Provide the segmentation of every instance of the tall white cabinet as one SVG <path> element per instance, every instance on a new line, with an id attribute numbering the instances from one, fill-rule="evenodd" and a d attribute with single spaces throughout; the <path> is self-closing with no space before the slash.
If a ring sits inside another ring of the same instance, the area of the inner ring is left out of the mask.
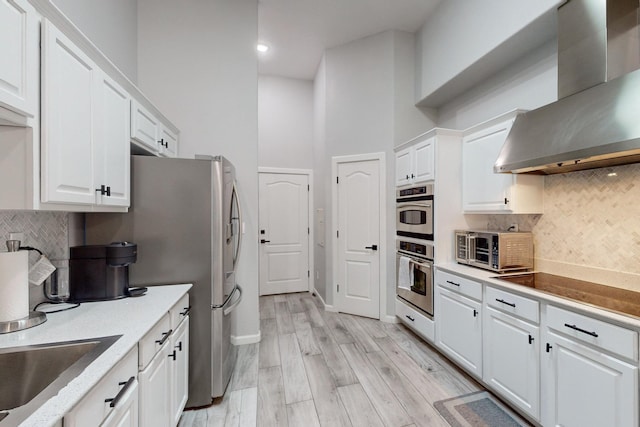
<path id="1" fill-rule="evenodd" d="M 543 177 L 535 175 L 509 174 L 494 173 L 493 168 L 517 114 L 522 111 L 516 110 L 468 129 L 464 131 L 462 155 L 462 186 L 463 208 L 466 213 L 494 213 L 527 214 L 543 213 Z"/>

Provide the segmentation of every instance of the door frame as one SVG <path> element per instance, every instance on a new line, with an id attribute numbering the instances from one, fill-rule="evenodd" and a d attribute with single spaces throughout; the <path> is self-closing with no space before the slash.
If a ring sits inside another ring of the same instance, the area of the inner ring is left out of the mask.
<path id="1" fill-rule="evenodd" d="M 303 175 L 307 176 L 309 188 L 308 195 L 308 225 L 309 229 L 308 248 L 308 262 L 309 272 L 308 291 L 313 293 L 315 289 L 315 267 L 314 263 L 315 255 L 313 250 L 314 246 L 313 205 L 314 198 L 313 195 L 314 188 L 313 181 L 313 171 L 309 169 L 275 168 L 276 167 L 258 167 L 258 174 L 276 174 L 299 175 Z M 259 211 L 257 215 L 261 215 Z"/>
<path id="2" fill-rule="evenodd" d="M 379 320 L 383 320 L 388 317 L 386 308 L 387 302 L 386 291 L 387 293 L 387 255 L 386 222 L 387 218 L 386 209 L 386 173 L 385 152 L 363 154 L 355 155 L 336 156 L 331 158 L 332 168 L 332 188 L 331 192 L 332 202 L 332 279 L 333 281 L 331 285 L 333 298 L 333 311 L 338 311 L 337 297 L 338 269 L 339 256 L 338 253 L 338 239 L 337 235 L 338 227 L 338 184 L 334 178 L 338 176 L 338 165 L 342 163 L 348 163 L 375 160 L 379 161 L 379 186 L 380 190 L 379 209 L 379 228 L 380 242 L 378 243 L 380 248 L 379 253 L 380 257 L 379 268 Z"/>

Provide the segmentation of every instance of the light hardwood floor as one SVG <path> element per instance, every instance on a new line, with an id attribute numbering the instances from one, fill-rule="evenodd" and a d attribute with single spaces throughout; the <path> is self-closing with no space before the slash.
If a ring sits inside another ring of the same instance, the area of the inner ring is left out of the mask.
<path id="1" fill-rule="evenodd" d="M 329 426 L 448 426 L 432 405 L 436 401 L 479 390 L 481 386 L 461 371 L 401 324 L 390 324 L 371 319 L 324 311 L 318 298 L 307 293 L 260 297 L 261 343 L 240 346 L 235 370 L 225 395 L 209 408 L 196 411 L 185 411 L 180 421 L 180 427 L 223 426 Z"/>

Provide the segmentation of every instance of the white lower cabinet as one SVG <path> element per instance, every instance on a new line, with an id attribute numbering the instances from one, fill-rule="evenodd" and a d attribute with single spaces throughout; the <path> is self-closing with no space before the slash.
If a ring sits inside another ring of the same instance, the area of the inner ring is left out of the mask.
<path id="1" fill-rule="evenodd" d="M 173 333 L 172 338 L 172 351 L 170 360 L 171 382 L 170 388 L 171 392 L 170 400 L 171 402 L 170 411 L 172 419 L 172 425 L 177 425 L 184 409 L 188 398 L 189 362 L 189 318 L 187 315 Z"/>
<path id="2" fill-rule="evenodd" d="M 64 427 L 80 427 L 98 425 L 112 425 L 134 426 L 138 425 L 137 413 L 138 409 L 138 383 L 136 378 L 138 355 L 136 346 L 119 362 L 100 381 L 72 410 L 64 416 Z M 134 413 L 136 417 L 131 419 Z"/>
<path id="3" fill-rule="evenodd" d="M 481 303 L 456 292 L 449 290 L 439 284 L 436 286 L 435 305 L 435 312 L 437 317 L 436 326 L 436 346 L 469 372 L 479 378 L 482 378 L 482 330 Z"/>
<path id="4" fill-rule="evenodd" d="M 484 350 L 483 380 L 503 397 L 535 419 L 539 421 L 540 371 L 539 334 L 539 326 L 530 323 L 488 306 L 485 310 L 483 346 Z"/>
<path id="5" fill-rule="evenodd" d="M 638 372 L 637 349 L 631 360 L 615 354 L 626 347 L 637 346 L 637 333 L 633 331 L 555 307 L 549 306 L 547 310 L 549 321 L 543 337 L 542 361 L 543 381 L 542 395 L 544 399 L 542 413 L 542 423 L 546 426 L 582 427 L 587 426 L 608 426 L 625 427 L 638 426 Z M 555 319 L 558 315 L 567 320 L 557 325 Z"/>
<path id="6" fill-rule="evenodd" d="M 396 310 L 396 316 L 407 326 L 423 338 L 430 342 L 434 342 L 435 332 L 435 326 L 434 321 L 416 309 L 412 307 L 407 303 L 397 298 L 395 304 Z"/>
<path id="7" fill-rule="evenodd" d="M 170 357 L 171 353 L 170 348 L 171 340 L 166 340 L 149 364 L 140 372 L 138 376 L 140 385 L 140 426 L 159 427 L 171 425 L 171 419 L 169 410 L 170 394 Z"/>
<path id="8" fill-rule="evenodd" d="M 136 427 L 139 425 L 138 402 L 138 397 L 139 389 L 137 380 L 134 379 L 128 390 L 123 394 L 119 404 L 114 409 L 114 410 L 100 426 L 103 427 Z"/>

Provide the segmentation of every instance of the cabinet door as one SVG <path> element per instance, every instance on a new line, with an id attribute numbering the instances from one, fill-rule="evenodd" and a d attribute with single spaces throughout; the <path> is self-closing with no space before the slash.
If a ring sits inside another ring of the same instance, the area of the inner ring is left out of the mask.
<path id="1" fill-rule="evenodd" d="M 43 24 L 42 67 L 42 160 L 42 189 L 41 196 L 43 202 L 55 202 L 85 204 L 95 204 L 96 194 L 93 177 L 93 116 L 92 111 L 94 104 L 96 67 L 86 55 L 49 22 L 45 20 Z"/>
<path id="2" fill-rule="evenodd" d="M 158 140 L 160 123 L 154 116 L 136 101 L 132 99 L 131 108 L 131 139 L 140 143 L 145 148 L 153 153 L 157 153 L 159 147 Z"/>
<path id="3" fill-rule="evenodd" d="M 638 426 L 638 367 L 585 346 L 547 330 L 544 339 L 545 348 L 541 352 L 544 365 L 542 423 L 546 426 L 582 427 L 587 426 L 608 426 L 625 427 Z"/>
<path id="4" fill-rule="evenodd" d="M 497 390 L 502 396 L 537 420 L 539 419 L 539 377 L 540 369 L 539 346 L 539 327 L 528 323 L 490 307 L 485 307 L 485 311 L 483 345 L 484 349 L 483 360 L 483 380 Z"/>
<path id="5" fill-rule="evenodd" d="M 140 386 L 139 407 L 140 416 L 139 421 L 141 427 L 150 426 L 157 427 L 170 426 L 172 418 L 170 415 L 170 368 L 169 361 L 171 340 L 167 340 L 146 368 L 139 373 L 138 377 Z"/>
<path id="6" fill-rule="evenodd" d="M 159 140 L 160 148 L 160 154 L 165 157 L 177 157 L 177 152 L 178 136 L 169 129 L 163 125 L 160 128 L 160 136 Z"/>
<path id="7" fill-rule="evenodd" d="M 139 389 L 137 380 L 135 380 L 126 393 L 121 398 L 111 414 L 107 418 L 100 426 L 103 427 L 137 427 L 139 424 L 139 406 L 138 391 Z"/>
<path id="8" fill-rule="evenodd" d="M 38 85 L 38 62 L 39 40 L 38 23 L 35 11 L 27 0 L 2 0 L 0 4 L 0 40 L 4 40 L 0 45 L 0 105 L 28 116 L 33 117 L 37 109 Z"/>
<path id="9" fill-rule="evenodd" d="M 414 152 L 412 148 L 408 148 L 403 150 L 396 153 L 396 186 L 402 186 L 408 184 L 412 181 L 413 159 Z"/>
<path id="10" fill-rule="evenodd" d="M 435 314 L 437 318 L 436 325 L 436 345 L 468 371 L 478 377 L 482 377 L 482 335 L 481 304 L 459 294 L 437 286 Z"/>
<path id="11" fill-rule="evenodd" d="M 110 195 L 103 195 L 97 191 L 97 203 L 102 205 L 115 206 L 130 206 L 130 99 L 129 94 L 101 71 L 98 82 L 95 111 L 95 156 L 94 160 L 96 189 L 103 185 L 109 189 Z"/>
<path id="12" fill-rule="evenodd" d="M 414 156 L 415 160 L 414 179 L 413 178 L 414 183 L 431 180 L 435 179 L 435 160 L 434 156 L 435 152 L 435 138 L 430 138 L 418 144 L 414 148 L 415 151 Z"/>
<path id="13" fill-rule="evenodd" d="M 463 138 L 463 210 L 468 211 L 510 211 L 511 187 L 513 178 L 512 174 L 499 174 L 493 172 L 493 167 L 511 127 L 514 119 L 510 119 L 506 121 L 477 132 Z"/>
<path id="14" fill-rule="evenodd" d="M 187 316 L 173 334 L 172 341 L 172 353 L 175 357 L 170 358 L 171 368 L 171 412 L 173 425 L 177 425 L 188 398 L 188 385 L 189 371 L 188 367 L 189 355 L 189 317 Z"/>

